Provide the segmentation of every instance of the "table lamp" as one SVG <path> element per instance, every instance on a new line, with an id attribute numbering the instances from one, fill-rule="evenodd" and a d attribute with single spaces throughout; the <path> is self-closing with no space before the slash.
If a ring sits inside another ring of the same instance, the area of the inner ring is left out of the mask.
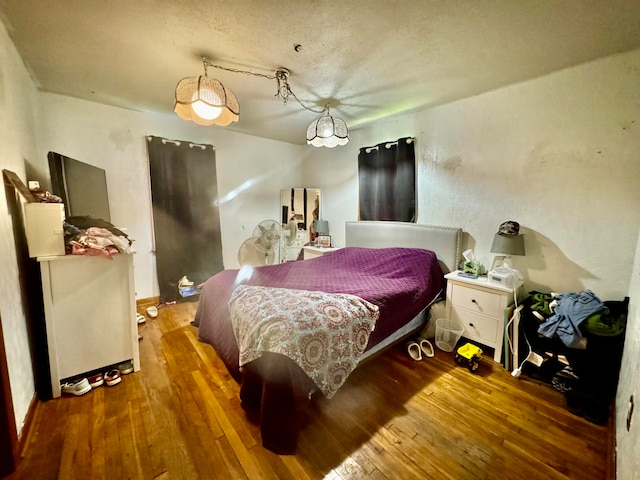
<path id="1" fill-rule="evenodd" d="M 328 221 L 324 220 L 316 220 L 315 225 L 315 231 L 316 231 L 318 235 L 327 235 L 329 234 L 329 230 Z"/>
<path id="2" fill-rule="evenodd" d="M 511 255 L 525 255 L 524 236 L 519 234 L 519 226 L 517 222 L 509 221 L 502 224 L 498 232 L 494 236 L 490 251 L 502 255 L 495 255 L 491 268 L 492 271 L 499 266 L 503 265 L 511 268 L 511 263 L 510 259 Z"/>
<path id="3" fill-rule="evenodd" d="M 524 239 L 524 235 L 506 236 L 499 234 L 495 234 L 491 247 L 491 253 L 497 253 L 503 255 L 496 255 L 496 256 L 492 265 L 492 271 L 495 267 L 497 261 L 501 261 L 504 266 L 511 266 L 510 255 L 525 255 Z"/>

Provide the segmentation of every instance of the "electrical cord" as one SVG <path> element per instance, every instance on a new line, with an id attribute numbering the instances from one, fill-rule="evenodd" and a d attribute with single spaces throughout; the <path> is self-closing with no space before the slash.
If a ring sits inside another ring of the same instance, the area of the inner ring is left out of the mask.
<path id="1" fill-rule="evenodd" d="M 518 354 L 515 352 L 512 340 L 509 334 L 509 328 L 513 323 L 516 319 L 520 320 L 520 313 L 523 308 L 523 305 L 518 305 L 514 311 L 508 323 L 507 322 L 506 334 L 511 353 Z M 527 356 L 516 369 L 513 370 L 511 374 L 513 377 L 518 378 L 521 374 L 523 365 L 529 358 L 533 352 L 531 345 L 526 335 L 524 337 L 527 344 L 528 350 Z"/>
<path id="2" fill-rule="evenodd" d="M 538 355 L 534 352 L 532 347 L 525 333 L 524 338 L 527 345 L 528 351 L 527 355 L 517 368 L 516 368 L 510 373 L 515 378 L 519 378 L 522 372 L 522 368 L 527 361 L 531 361 L 532 357 L 534 360 Z M 519 305 L 516 309 L 510 320 L 507 325 L 507 336 L 509 343 L 511 351 L 517 355 L 517 352 L 515 352 L 512 342 L 509 336 L 508 331 L 509 326 L 516 318 L 520 319 L 520 313 L 523 308 L 523 305 Z"/>
<path id="3" fill-rule="evenodd" d="M 518 305 L 518 298 L 517 291 L 519 278 L 516 278 L 516 270 L 507 265 L 503 265 L 502 267 L 508 270 L 513 281 L 513 294 L 515 309 L 510 319 L 507 323 L 506 330 L 506 334 L 510 352 L 517 355 L 518 354 L 514 350 L 513 342 L 509 333 L 509 329 L 515 320 L 520 318 L 520 313 L 523 309 L 523 305 Z M 530 343 L 526 335 L 524 336 L 528 349 L 528 354 L 518 367 L 513 370 L 511 374 L 513 377 L 518 378 L 522 372 L 522 368 L 534 352 Z"/>
<path id="4" fill-rule="evenodd" d="M 516 315 L 517 314 L 519 318 L 519 313 L 523 307 L 518 305 L 517 290 L 517 282 L 515 277 L 515 273 L 514 269 L 510 268 L 509 266 L 503 265 L 504 268 L 508 269 L 512 277 L 513 281 L 513 288 L 512 286 L 515 309 L 510 319 L 507 324 L 506 333 L 507 339 L 509 346 L 510 351 L 514 354 L 512 341 L 509 335 L 509 327 L 513 322 Z"/>

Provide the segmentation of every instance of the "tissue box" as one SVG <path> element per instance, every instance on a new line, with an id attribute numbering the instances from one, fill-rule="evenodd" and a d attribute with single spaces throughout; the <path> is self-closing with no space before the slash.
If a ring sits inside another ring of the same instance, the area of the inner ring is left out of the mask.
<path id="1" fill-rule="evenodd" d="M 464 262 L 463 273 L 464 273 L 475 278 L 480 274 L 481 266 L 480 262 L 476 261 L 466 261 Z"/>

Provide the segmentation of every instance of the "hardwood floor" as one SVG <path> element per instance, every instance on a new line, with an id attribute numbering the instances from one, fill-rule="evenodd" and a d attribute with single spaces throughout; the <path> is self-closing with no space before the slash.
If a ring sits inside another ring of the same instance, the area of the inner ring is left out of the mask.
<path id="1" fill-rule="evenodd" d="M 197 341 L 197 329 L 190 325 L 197 304 L 186 303 L 160 309 L 159 316 L 140 326 L 142 371 L 124 376 L 119 386 L 100 387 L 81 397 L 65 397 L 38 404 L 19 468 L 9 479 L 259 479 L 512 479 L 607 479 L 609 427 L 596 426 L 566 411 L 563 396 L 549 386 L 523 377 L 516 379 L 486 356 L 476 374 L 456 365 L 451 355 L 437 349 L 435 357 L 414 363 L 399 345 L 358 368 L 332 400 L 316 399 L 307 413 L 296 456 L 278 456 L 262 448 L 257 426 L 248 421 L 238 401 L 238 388 L 210 346 Z"/>

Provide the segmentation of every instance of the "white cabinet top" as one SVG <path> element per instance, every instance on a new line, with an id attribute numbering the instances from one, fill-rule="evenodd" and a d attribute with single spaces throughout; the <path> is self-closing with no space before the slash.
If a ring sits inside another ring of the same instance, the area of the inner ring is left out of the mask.
<path id="1" fill-rule="evenodd" d="M 66 255 L 44 256 L 40 256 L 35 259 L 39 262 L 52 261 L 66 261 L 74 259 L 83 258 L 95 258 L 109 261 L 110 259 L 104 256 L 100 255 L 80 255 L 68 254 Z M 121 252 L 113 255 L 132 255 L 134 254 L 123 253 Z"/>
<path id="2" fill-rule="evenodd" d="M 472 278 L 460 275 L 461 271 L 457 270 L 444 275 L 446 279 L 474 286 L 489 288 L 502 292 L 513 292 L 514 288 L 506 287 L 489 281 L 487 276 L 480 276 L 476 278 Z M 523 283 L 521 279 L 517 279 L 515 287 L 516 290 L 521 287 Z"/>

